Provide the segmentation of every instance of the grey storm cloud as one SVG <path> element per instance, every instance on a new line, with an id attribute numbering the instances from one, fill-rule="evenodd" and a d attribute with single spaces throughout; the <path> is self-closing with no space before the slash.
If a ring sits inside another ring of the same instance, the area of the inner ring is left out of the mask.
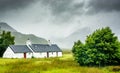
<path id="1" fill-rule="evenodd" d="M 84 3 L 82 2 L 83 3 L 79 3 L 73 4 L 73 0 L 0 0 L 0 11 L 8 10 L 13 9 L 18 9 L 23 8 L 30 4 L 34 2 L 40 2 L 38 1 L 42 2 L 41 5 L 42 3 L 45 7 L 46 5 L 49 6 L 53 13 L 54 14 L 59 15 L 65 12 L 73 13 L 77 13 L 75 12 L 80 9 L 83 10 L 81 8 L 83 7 Z"/>
<path id="2" fill-rule="evenodd" d="M 96 13 L 104 11 L 102 12 L 120 11 L 120 0 L 81 0 L 81 2 L 75 3 L 73 2 L 78 0 L 41 0 L 41 1 L 43 4 L 44 5 L 50 6 L 49 7 L 51 10 L 53 15 L 60 16 L 65 15 L 63 16 L 68 16 L 81 15 L 85 13 L 89 13 L 87 14 L 92 13 L 92 14 Z"/>
<path id="3" fill-rule="evenodd" d="M 35 1 L 36 0 L 0 0 L 0 13 L 3 12 L 4 12 L 15 9 L 15 10 L 26 7 L 26 6 Z"/>
<path id="4" fill-rule="evenodd" d="M 90 0 L 88 6 L 89 12 L 95 13 L 102 12 L 107 12 L 116 11 L 120 11 L 120 0 Z"/>
<path id="5" fill-rule="evenodd" d="M 5 13 L 7 12 L 7 13 L 13 10 L 14 12 L 15 14 L 15 11 L 14 10 L 19 11 L 17 10 L 21 11 L 29 8 L 31 4 L 32 5 L 35 5 L 39 3 L 38 8 L 37 6 L 39 12 L 40 10 L 41 4 L 43 7 L 47 7 L 48 8 L 50 12 L 49 13 L 55 17 L 56 20 L 57 18 L 58 22 L 60 19 L 60 22 L 63 22 L 68 20 L 69 21 L 71 17 L 74 17 L 76 15 L 82 15 L 84 12 L 83 8 L 84 6 L 85 1 L 84 1 L 77 3 L 78 2 L 74 3 L 74 0 L 0 0 L 0 15 L 3 16 L 4 16 Z"/>
<path id="6" fill-rule="evenodd" d="M 51 12 L 51 13 L 55 18 L 56 19 L 61 21 L 59 22 L 66 22 L 70 20 L 72 19 L 70 18 L 73 18 L 77 15 L 82 15 L 84 12 L 83 8 L 84 8 L 85 1 L 77 2 L 76 2 L 73 0 L 41 0 L 41 2 L 44 6 L 48 6 Z"/>
<path id="7" fill-rule="evenodd" d="M 86 12 L 84 11 L 86 10 L 84 10 L 86 6 L 86 9 L 88 9 L 87 13 L 93 13 L 101 11 L 120 11 L 120 0 L 81 0 L 81 2 L 75 3 L 73 2 L 78 0 L 0 0 L 0 13 L 3 12 L 15 9 L 15 10 L 24 8 L 30 4 L 36 2 L 42 2 L 40 3 L 44 6 L 48 6 L 51 11 L 51 15 L 52 14 L 56 16 L 68 16 L 68 17 L 72 15 L 72 16 L 75 15 L 81 15 Z M 86 2 L 89 5 L 85 6 Z"/>
<path id="8" fill-rule="evenodd" d="M 79 9 L 81 9 L 81 12 L 84 5 L 84 3 L 83 2 L 79 3 L 73 3 L 73 0 L 42 0 L 43 4 L 49 5 L 51 10 L 52 10 L 52 13 L 56 15 L 61 15 L 67 12 L 69 14 L 76 14 Z"/>

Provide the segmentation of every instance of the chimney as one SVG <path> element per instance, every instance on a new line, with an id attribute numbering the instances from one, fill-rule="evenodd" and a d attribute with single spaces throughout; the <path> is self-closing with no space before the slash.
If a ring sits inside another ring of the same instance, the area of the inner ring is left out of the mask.
<path id="1" fill-rule="evenodd" d="M 50 46 L 52 45 L 50 40 L 48 40 L 49 47 Z"/>
<path id="2" fill-rule="evenodd" d="M 27 46 L 32 45 L 32 44 L 29 38 L 28 38 L 26 42 L 26 44 Z"/>

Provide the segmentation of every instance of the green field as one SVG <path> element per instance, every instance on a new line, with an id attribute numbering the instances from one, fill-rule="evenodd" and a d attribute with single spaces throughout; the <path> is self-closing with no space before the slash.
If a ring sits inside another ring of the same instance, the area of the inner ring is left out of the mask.
<path id="1" fill-rule="evenodd" d="M 58 58 L 53 58 L 37 59 L 4 59 L 0 58 L 0 73 L 120 73 L 119 68 L 120 70 L 120 67 L 119 66 L 115 66 L 99 67 L 101 68 L 97 67 L 87 67 L 79 66 L 73 59 L 72 54 L 68 53 L 67 53 L 62 56 L 64 57 Z"/>

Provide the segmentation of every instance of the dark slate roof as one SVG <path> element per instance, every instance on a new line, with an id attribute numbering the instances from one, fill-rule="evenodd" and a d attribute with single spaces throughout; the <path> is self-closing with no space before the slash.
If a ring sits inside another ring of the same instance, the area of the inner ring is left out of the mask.
<path id="1" fill-rule="evenodd" d="M 10 46 L 9 46 L 13 51 L 15 53 L 22 53 L 33 52 L 25 45 L 12 45 Z"/>
<path id="2" fill-rule="evenodd" d="M 48 44 L 33 44 L 30 46 L 33 51 L 36 52 L 62 52 L 62 50 L 55 44 L 50 45 Z"/>

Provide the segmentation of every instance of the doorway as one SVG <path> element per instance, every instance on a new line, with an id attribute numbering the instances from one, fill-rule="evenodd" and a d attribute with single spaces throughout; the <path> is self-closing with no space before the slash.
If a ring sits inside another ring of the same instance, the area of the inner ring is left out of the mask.
<path id="1" fill-rule="evenodd" d="M 26 53 L 24 53 L 24 57 L 26 60 Z"/>

